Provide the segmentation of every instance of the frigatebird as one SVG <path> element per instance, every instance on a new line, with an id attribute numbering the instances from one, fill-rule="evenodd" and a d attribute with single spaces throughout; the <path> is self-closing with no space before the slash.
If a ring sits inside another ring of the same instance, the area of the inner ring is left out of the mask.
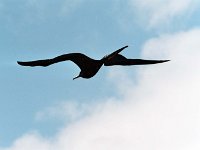
<path id="1" fill-rule="evenodd" d="M 30 61 L 24 62 L 20 61 L 16 62 L 20 65 L 25 66 L 35 67 L 33 66 L 41 66 L 46 67 L 55 63 L 56 63 L 69 60 L 75 63 L 80 69 L 81 70 L 78 76 L 76 76 L 73 80 L 78 78 L 80 77 L 88 79 L 94 76 L 99 70 L 102 66 L 102 65 L 106 66 L 121 65 L 125 66 L 126 65 L 141 65 L 152 64 L 161 63 L 169 61 L 170 60 L 152 60 L 132 59 L 128 59 L 125 57 L 119 54 L 121 51 L 128 47 L 129 46 L 125 46 L 121 48 L 108 55 L 104 56 L 102 59 L 98 60 L 93 59 L 81 53 L 72 53 L 61 55 L 51 59 L 38 60 L 34 61 Z"/>

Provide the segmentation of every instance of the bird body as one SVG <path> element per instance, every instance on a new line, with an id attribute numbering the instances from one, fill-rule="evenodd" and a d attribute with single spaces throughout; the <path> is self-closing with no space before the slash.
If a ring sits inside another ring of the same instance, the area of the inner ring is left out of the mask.
<path id="1" fill-rule="evenodd" d="M 20 65 L 25 66 L 30 66 L 32 67 L 37 66 L 41 66 L 46 67 L 53 64 L 60 62 L 69 60 L 75 63 L 80 69 L 81 70 L 78 76 L 72 79 L 80 78 L 78 77 L 80 77 L 88 79 L 94 76 L 99 70 L 102 66 L 102 65 L 106 66 L 121 65 L 125 66 L 128 65 L 142 65 L 151 64 L 162 63 L 170 60 L 152 60 L 132 59 L 128 59 L 125 57 L 119 54 L 121 51 L 128 47 L 129 46 L 125 46 L 121 48 L 108 55 L 104 56 L 102 59 L 98 60 L 93 59 L 81 53 L 72 53 L 61 55 L 51 59 L 38 60 L 34 61 L 22 62 L 20 61 L 16 62 Z"/>

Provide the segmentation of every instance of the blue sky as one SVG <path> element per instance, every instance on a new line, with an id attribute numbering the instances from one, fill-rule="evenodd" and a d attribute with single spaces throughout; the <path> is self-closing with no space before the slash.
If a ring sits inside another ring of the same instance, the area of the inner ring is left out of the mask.
<path id="1" fill-rule="evenodd" d="M 122 114 L 126 111 L 127 106 L 124 102 L 131 101 L 144 103 L 138 95 L 142 94 L 143 82 L 146 82 L 150 87 L 154 88 L 150 81 L 146 81 L 145 75 L 147 67 L 132 67 L 128 68 L 116 67 L 103 67 L 95 77 L 89 80 L 82 79 L 72 80 L 79 72 L 78 67 L 70 62 L 61 63 L 45 68 L 31 68 L 18 66 L 15 61 L 22 60 L 20 61 L 48 58 L 54 57 L 61 54 L 73 52 L 79 52 L 84 53 L 93 58 L 99 59 L 113 51 L 126 45 L 130 45 L 128 49 L 124 50 L 123 54 L 128 57 L 143 58 L 154 58 L 161 59 L 182 58 L 177 51 L 166 50 L 166 48 L 172 48 L 177 46 L 171 40 L 184 43 L 187 38 L 187 34 L 194 41 L 199 38 L 198 33 L 200 22 L 199 1 L 186 0 L 174 2 L 171 0 L 150 0 L 146 1 L 132 0 L 121 1 L 119 0 L 99 0 L 95 1 L 87 0 L 62 0 L 58 1 L 48 0 L 39 1 L 35 0 L 1 0 L 0 3 L 0 67 L 1 71 L 0 78 L 0 149 L 4 150 L 7 147 L 14 150 L 18 148 L 14 143 L 21 139 L 26 139 L 26 135 L 32 136 L 38 140 L 46 140 L 57 137 L 62 138 L 60 135 L 75 124 L 80 122 L 80 128 L 88 125 L 81 124 L 85 119 L 98 117 L 115 113 L 115 107 L 111 113 L 106 110 L 111 107 L 110 104 L 117 105 L 123 103 Z M 150 66 L 148 70 L 151 77 L 151 70 L 161 70 L 156 66 Z M 189 56 L 196 56 L 200 53 L 191 50 Z M 152 81 L 160 82 L 162 74 L 156 80 L 152 76 Z M 174 81 L 179 76 L 177 70 L 177 74 L 173 74 Z M 169 65 L 164 69 L 169 69 L 173 67 Z M 163 87 L 156 84 L 156 89 Z M 19 144 L 19 148 L 23 148 L 23 144 Z M 195 42 L 193 48 L 195 47 L 199 46 Z M 161 92 L 165 98 L 166 93 Z M 153 102 L 155 97 L 150 97 Z M 175 67 L 171 70 L 176 72 Z M 187 96 L 191 94 L 188 90 Z M 95 124 L 93 128 L 98 129 Z M 159 109 L 154 113 L 159 113 Z M 180 45 L 177 49 L 184 46 Z M 199 87 L 198 81 L 196 86 Z M 172 45 L 164 45 L 168 43 Z M 134 92 L 138 90 L 138 94 Z M 141 77 L 137 75 L 144 75 Z"/>

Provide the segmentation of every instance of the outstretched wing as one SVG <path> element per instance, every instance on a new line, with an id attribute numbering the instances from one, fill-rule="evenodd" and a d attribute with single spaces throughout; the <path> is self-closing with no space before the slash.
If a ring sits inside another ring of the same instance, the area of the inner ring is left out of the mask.
<path id="1" fill-rule="evenodd" d="M 125 61 L 124 60 L 123 65 L 147 65 L 152 64 L 163 63 L 171 60 L 151 60 L 137 59 L 127 59 L 127 61 Z"/>
<path id="2" fill-rule="evenodd" d="M 118 53 L 119 53 L 123 50 L 129 46 L 125 46 L 117 50 L 110 54 L 103 57 L 104 63 L 111 60 L 112 58 L 118 55 Z"/>
<path id="3" fill-rule="evenodd" d="M 151 60 L 135 59 L 128 59 L 122 55 L 118 54 L 117 55 L 105 63 L 103 64 L 106 66 L 121 65 L 125 66 L 132 65 L 145 65 L 152 64 L 163 63 L 168 61 L 170 60 Z"/>
<path id="4" fill-rule="evenodd" d="M 78 65 L 80 69 L 84 68 L 89 64 L 95 60 L 83 54 L 79 53 L 70 53 L 68 54 L 60 55 L 60 56 L 50 59 L 48 59 L 32 61 L 22 62 L 20 61 L 16 62 L 20 65 L 25 66 L 30 66 L 32 67 L 37 66 L 41 66 L 45 67 L 53 64 L 56 63 L 69 60 L 73 62 L 77 65 Z"/>

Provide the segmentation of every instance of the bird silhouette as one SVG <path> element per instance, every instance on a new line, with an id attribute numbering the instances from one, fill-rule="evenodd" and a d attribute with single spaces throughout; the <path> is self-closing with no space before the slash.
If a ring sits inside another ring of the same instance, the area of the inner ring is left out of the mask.
<path id="1" fill-rule="evenodd" d="M 129 46 L 125 46 L 121 48 L 108 55 L 104 56 L 102 59 L 98 60 L 93 59 L 81 53 L 72 53 L 61 55 L 57 57 L 50 59 L 39 60 L 33 61 L 24 62 L 18 61 L 17 63 L 20 65 L 25 66 L 29 66 L 33 67 L 37 66 L 41 66 L 45 67 L 53 64 L 56 63 L 69 60 L 75 63 L 81 70 L 78 76 L 76 76 L 73 80 L 78 78 L 80 77 L 85 78 L 87 79 L 92 77 L 97 73 L 104 63 L 106 61 L 108 61 L 117 54 L 121 52 L 124 49 L 128 47 Z"/>
<path id="2" fill-rule="evenodd" d="M 51 59 L 38 60 L 34 61 L 26 61 L 28 62 L 17 61 L 18 64 L 22 66 L 31 66 L 29 67 L 41 66 L 46 67 L 55 63 L 56 63 L 69 60 L 75 63 L 80 69 L 81 70 L 78 76 L 74 77 L 73 80 L 78 78 L 80 77 L 88 79 L 94 76 L 99 70 L 102 66 L 102 65 L 106 66 L 121 65 L 125 66 L 128 65 L 141 65 L 152 64 L 161 63 L 169 61 L 170 60 L 152 60 L 132 59 L 128 59 L 125 57 L 119 54 L 121 51 L 128 47 L 129 46 L 125 46 L 121 48 L 108 55 L 104 56 L 102 59 L 98 60 L 93 59 L 81 53 L 72 53 L 61 55 Z"/>

